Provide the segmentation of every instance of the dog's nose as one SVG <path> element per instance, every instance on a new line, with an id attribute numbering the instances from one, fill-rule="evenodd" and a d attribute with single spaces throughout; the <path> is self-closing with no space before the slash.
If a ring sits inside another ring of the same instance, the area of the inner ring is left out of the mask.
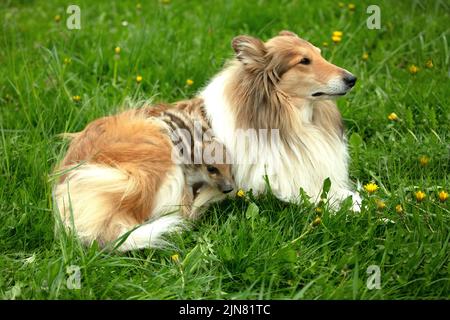
<path id="1" fill-rule="evenodd" d="M 355 84 L 357 79 L 358 78 L 353 75 L 348 75 L 344 76 L 343 80 L 346 85 L 350 87 L 353 87 Z"/>
<path id="2" fill-rule="evenodd" d="M 221 191 L 226 194 L 227 193 L 231 193 L 229 192 L 233 191 L 234 187 L 231 185 L 226 185 L 221 188 L 222 189 Z"/>

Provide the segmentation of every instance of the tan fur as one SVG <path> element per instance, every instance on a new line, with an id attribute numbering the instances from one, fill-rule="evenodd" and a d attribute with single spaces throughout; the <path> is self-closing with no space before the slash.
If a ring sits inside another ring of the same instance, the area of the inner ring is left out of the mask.
<path id="1" fill-rule="evenodd" d="M 148 117 L 157 117 L 161 115 L 165 111 L 170 109 L 174 109 L 179 110 L 185 112 L 189 115 L 196 118 L 205 118 L 203 107 L 204 101 L 200 98 L 194 98 L 192 99 L 179 101 L 171 104 L 165 103 L 158 103 L 149 105 L 145 103 L 140 110 Z"/>
<path id="2" fill-rule="evenodd" d="M 341 115 L 336 105 L 333 101 L 319 101 L 315 103 L 314 110 L 312 118 L 312 122 L 318 127 L 330 133 L 339 137 L 340 139 L 344 139 L 344 127 Z"/>

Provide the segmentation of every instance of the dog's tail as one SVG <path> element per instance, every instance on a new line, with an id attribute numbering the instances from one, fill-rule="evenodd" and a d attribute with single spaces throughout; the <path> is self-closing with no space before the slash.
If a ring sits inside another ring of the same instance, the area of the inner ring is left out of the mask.
<path id="1" fill-rule="evenodd" d="M 121 170 L 115 167 L 97 164 L 84 164 L 66 173 L 65 179 L 56 185 L 54 191 L 54 202 L 62 222 L 65 227 L 74 231 L 83 243 L 89 244 L 96 240 L 102 245 L 118 240 L 120 244 L 118 248 L 122 251 L 147 247 L 162 247 L 167 244 L 163 238 L 164 234 L 179 230 L 185 223 L 178 213 L 172 213 L 149 222 L 138 227 L 145 219 L 142 213 L 147 213 L 147 218 L 151 214 L 152 204 L 148 199 L 152 198 L 148 193 L 152 189 L 148 184 L 153 182 L 142 172 L 138 170 L 128 171 Z M 141 212 L 141 216 L 136 216 L 135 211 Z"/>

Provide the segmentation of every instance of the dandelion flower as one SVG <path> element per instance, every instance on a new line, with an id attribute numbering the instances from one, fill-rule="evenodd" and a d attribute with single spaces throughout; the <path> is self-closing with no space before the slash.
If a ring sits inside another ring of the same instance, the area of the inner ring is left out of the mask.
<path id="1" fill-rule="evenodd" d="M 188 86 L 192 86 L 194 83 L 195 82 L 191 79 L 187 79 L 186 81 L 186 85 Z"/>
<path id="2" fill-rule="evenodd" d="M 401 205 L 399 204 L 397 205 L 396 205 L 395 209 L 397 213 L 401 214 L 403 211 L 403 209 Z"/>
<path id="3" fill-rule="evenodd" d="M 59 15 L 55 15 L 54 17 L 54 21 L 58 23 L 59 21 L 60 23 L 61 17 L 60 15 Z"/>
<path id="4" fill-rule="evenodd" d="M 179 261 L 179 255 L 177 254 L 175 254 L 171 256 L 172 261 L 176 262 L 177 264 Z"/>
<path id="5" fill-rule="evenodd" d="M 72 100 L 77 103 L 81 101 L 81 97 L 78 95 L 74 95 L 76 96 L 72 96 Z"/>
<path id="6" fill-rule="evenodd" d="M 366 52 L 364 52 L 362 56 L 362 60 L 367 61 L 369 57 L 369 54 Z"/>
<path id="7" fill-rule="evenodd" d="M 137 75 L 139 76 L 136 76 L 136 81 L 138 84 L 142 82 L 143 78 L 141 75 Z"/>
<path id="8" fill-rule="evenodd" d="M 241 197 L 241 198 L 245 196 L 245 192 L 241 189 L 239 189 L 236 195 L 239 197 Z"/>
<path id="9" fill-rule="evenodd" d="M 409 67 L 409 72 L 414 75 L 415 74 L 419 72 L 419 68 L 415 65 L 414 64 Z"/>
<path id="10" fill-rule="evenodd" d="M 392 121 L 397 121 L 398 119 L 398 117 L 396 113 L 391 113 L 388 115 L 388 119 Z"/>
<path id="11" fill-rule="evenodd" d="M 378 185 L 372 182 L 369 183 L 365 185 L 364 184 L 364 189 L 370 194 L 374 193 L 375 192 L 379 189 Z"/>
<path id="12" fill-rule="evenodd" d="M 386 206 L 386 204 L 383 200 L 379 199 L 376 200 L 376 205 L 378 210 L 384 210 Z"/>
<path id="13" fill-rule="evenodd" d="M 356 4 L 350 3 L 348 5 L 348 9 L 352 11 L 354 11 L 356 6 L 354 5 Z"/>
<path id="14" fill-rule="evenodd" d="M 316 217 L 314 221 L 313 222 L 313 226 L 317 226 L 317 225 L 321 224 L 322 221 L 320 217 Z"/>
<path id="15" fill-rule="evenodd" d="M 331 38 L 333 42 L 337 44 L 337 43 L 341 42 L 342 38 L 343 37 L 333 35 Z"/>
<path id="16" fill-rule="evenodd" d="M 121 48 L 117 46 L 118 47 L 115 47 L 114 51 L 116 54 L 120 54 L 121 50 Z"/>
<path id="17" fill-rule="evenodd" d="M 427 60 L 425 64 L 427 68 L 433 68 L 434 65 L 433 64 L 432 60 L 430 59 L 428 60 Z"/>
<path id="18" fill-rule="evenodd" d="M 441 190 L 438 195 L 439 199 L 441 202 L 445 202 L 448 198 L 449 194 L 448 196 L 448 193 L 443 190 Z"/>
<path id="19" fill-rule="evenodd" d="M 322 208 L 320 207 L 316 207 L 315 210 L 315 212 L 319 214 L 322 213 Z"/>
<path id="20" fill-rule="evenodd" d="M 426 194 L 423 192 L 419 190 L 419 191 L 416 192 L 415 195 L 417 201 L 420 202 L 424 201 L 425 197 L 426 199 Z"/>
<path id="21" fill-rule="evenodd" d="M 341 31 L 333 31 L 332 35 L 334 36 L 341 37 L 343 36 L 343 32 Z"/>
<path id="22" fill-rule="evenodd" d="M 422 155 L 419 159 L 419 161 L 420 165 L 424 167 L 428 165 L 430 158 L 425 155 Z"/>

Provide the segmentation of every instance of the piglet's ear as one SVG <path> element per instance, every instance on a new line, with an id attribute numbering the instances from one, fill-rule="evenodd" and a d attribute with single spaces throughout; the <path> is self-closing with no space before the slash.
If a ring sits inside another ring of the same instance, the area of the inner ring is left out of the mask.
<path id="1" fill-rule="evenodd" d="M 263 64 L 265 55 L 267 51 L 263 42 L 259 39 L 249 36 L 245 35 L 241 35 L 236 37 L 232 40 L 232 47 L 236 54 L 236 58 L 244 64 L 254 64 L 252 63 Z"/>
<path id="2" fill-rule="evenodd" d="M 279 32 L 279 36 L 289 36 L 298 37 L 298 35 L 292 32 L 287 30 L 282 30 L 284 31 Z"/>

